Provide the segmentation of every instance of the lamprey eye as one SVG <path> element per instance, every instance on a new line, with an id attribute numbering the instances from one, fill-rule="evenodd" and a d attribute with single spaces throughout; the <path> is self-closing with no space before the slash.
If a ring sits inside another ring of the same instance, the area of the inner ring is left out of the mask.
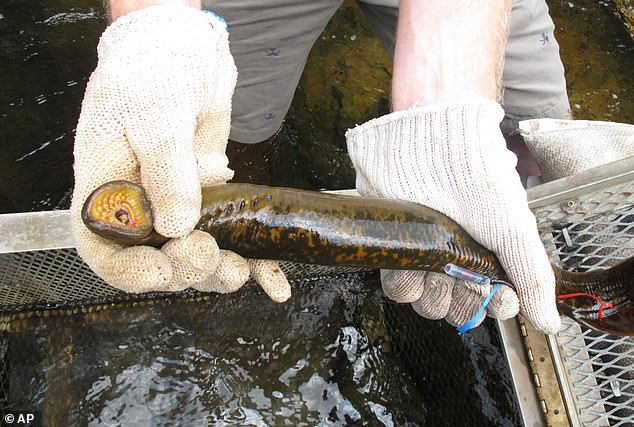
<path id="1" fill-rule="evenodd" d="M 152 230 L 153 221 L 150 206 L 143 189 L 135 184 L 125 181 L 113 181 L 99 187 L 88 197 L 82 211 L 82 218 L 86 226 L 92 231 L 102 236 L 118 242 L 128 238 L 143 238 L 149 235 Z"/>

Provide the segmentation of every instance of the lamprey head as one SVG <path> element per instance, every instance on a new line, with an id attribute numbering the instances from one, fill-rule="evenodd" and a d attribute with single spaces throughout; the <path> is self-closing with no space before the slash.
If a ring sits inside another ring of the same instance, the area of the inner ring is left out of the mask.
<path id="1" fill-rule="evenodd" d="M 138 244 L 148 237 L 153 231 L 153 220 L 150 205 L 142 187 L 127 181 L 111 181 L 99 187 L 91 193 L 84 204 L 81 215 L 84 223 L 88 229 L 101 236 L 120 244 Z"/>

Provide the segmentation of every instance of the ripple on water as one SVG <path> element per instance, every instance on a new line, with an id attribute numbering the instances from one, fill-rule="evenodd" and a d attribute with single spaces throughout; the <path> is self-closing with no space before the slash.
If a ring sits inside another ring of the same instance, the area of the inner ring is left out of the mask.
<path id="1" fill-rule="evenodd" d="M 30 361 L 15 354 L 12 384 L 32 384 L 12 397 L 21 401 L 31 401 L 49 416 L 65 424 L 116 425 L 121 423 L 139 425 L 202 425 L 209 422 L 219 425 L 339 425 L 359 421 L 390 425 L 397 419 L 416 425 L 424 421 L 424 405 L 413 380 L 391 353 L 372 341 L 371 336 L 385 332 L 378 329 L 369 333 L 364 328 L 364 319 L 371 317 L 374 325 L 381 325 L 380 311 L 372 309 L 382 300 L 378 285 L 362 287 L 362 280 L 358 277 L 345 280 L 321 280 L 296 289 L 293 298 L 286 304 L 271 303 L 256 289 L 197 303 L 176 303 L 151 307 L 139 307 L 100 312 L 103 318 L 75 316 L 57 319 L 49 318 L 43 328 L 20 336 L 21 347 L 11 347 L 21 353 L 30 352 Z"/>

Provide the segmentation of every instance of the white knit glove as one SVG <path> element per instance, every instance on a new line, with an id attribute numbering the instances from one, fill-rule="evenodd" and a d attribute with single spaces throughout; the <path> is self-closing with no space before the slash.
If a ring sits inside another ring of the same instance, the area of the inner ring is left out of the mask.
<path id="1" fill-rule="evenodd" d="M 75 147 L 75 186 L 71 211 L 73 231 L 79 254 L 97 274 L 114 287 L 130 292 L 179 290 L 190 287 L 208 291 L 230 292 L 240 287 L 248 279 L 250 270 L 247 261 L 230 252 L 219 251 L 214 239 L 206 233 L 191 230 L 200 218 L 201 186 L 223 183 L 233 176 L 225 152 L 230 126 L 231 100 L 237 77 L 236 67 L 230 52 L 226 25 L 218 16 L 182 6 L 160 5 L 146 8 L 119 18 L 104 31 L 98 46 L 98 64 L 88 83 L 77 128 Z M 82 223 L 79 212 L 89 193 L 104 182 L 121 179 L 141 184 L 147 192 L 155 218 L 155 229 L 162 235 L 173 238 L 159 250 L 145 246 L 125 248 L 92 234 Z M 287 299 L 291 289 L 276 264 L 262 262 L 263 268 L 276 278 L 267 290 L 278 300 Z"/>
<path id="2" fill-rule="evenodd" d="M 503 117 L 503 109 L 493 101 L 482 99 L 463 103 L 445 103 L 393 113 L 350 130 L 346 134 L 349 153 L 357 172 L 356 185 L 360 194 L 413 201 L 440 211 L 455 220 L 478 242 L 495 252 L 515 287 L 518 297 L 507 286 L 495 295 L 489 307 L 489 314 L 504 318 L 516 315 L 519 297 L 519 310 L 538 330 L 554 334 L 560 327 L 560 318 L 556 307 L 554 275 L 537 231 L 534 217 L 528 208 L 525 192 L 515 171 L 516 158 L 507 148 L 498 126 Z M 411 302 L 416 311 L 429 318 L 443 318 L 455 325 L 463 324 L 476 314 L 489 289 L 457 282 L 452 278 L 432 273 L 387 271 L 382 273 L 384 290 L 389 297 L 401 302 Z"/>

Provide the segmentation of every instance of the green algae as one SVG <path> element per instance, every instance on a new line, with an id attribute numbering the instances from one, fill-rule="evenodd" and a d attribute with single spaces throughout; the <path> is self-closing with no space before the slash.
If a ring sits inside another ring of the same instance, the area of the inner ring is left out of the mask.
<path id="1" fill-rule="evenodd" d="M 634 45 L 622 22 L 617 15 L 611 3 L 591 0 L 576 0 L 563 2 L 549 2 L 552 17 L 556 25 L 556 37 L 560 45 L 561 56 L 565 66 L 567 85 L 572 111 L 576 119 L 601 120 L 634 123 L 634 100 L 632 96 L 634 87 Z"/>

